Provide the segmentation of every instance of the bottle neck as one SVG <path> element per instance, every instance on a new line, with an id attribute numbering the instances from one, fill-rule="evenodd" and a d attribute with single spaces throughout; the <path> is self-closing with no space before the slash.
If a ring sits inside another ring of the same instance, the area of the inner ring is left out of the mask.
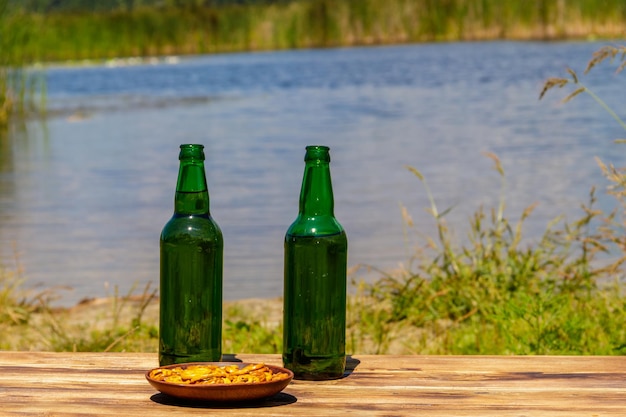
<path id="1" fill-rule="evenodd" d="M 301 191 L 300 195 L 299 208 L 300 215 L 309 218 L 320 216 L 334 216 L 334 202 L 329 162 L 320 160 L 310 160 L 306 162 Z"/>
<path id="2" fill-rule="evenodd" d="M 175 214 L 182 215 L 209 215 L 209 198 L 204 165 L 204 155 L 201 148 L 197 149 L 188 147 L 184 149 L 181 145 L 180 164 L 175 197 Z M 191 146 L 201 146 L 199 145 L 188 145 Z"/>
<path id="3" fill-rule="evenodd" d="M 330 159 L 328 146 L 308 146 L 305 158 L 305 167 L 299 203 L 299 214 L 287 231 L 287 235 L 294 236 L 312 237 L 333 235 L 343 232 L 343 228 L 334 217 L 334 202 L 329 163 Z"/>

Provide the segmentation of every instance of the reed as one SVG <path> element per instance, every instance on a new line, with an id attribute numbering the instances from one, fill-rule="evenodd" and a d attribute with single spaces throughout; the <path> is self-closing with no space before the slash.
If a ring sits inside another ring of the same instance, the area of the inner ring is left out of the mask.
<path id="1" fill-rule="evenodd" d="M 24 57 L 32 61 L 103 59 L 122 56 L 213 53 L 239 51 L 379 44 L 406 42 L 497 39 L 555 39 L 577 37 L 623 37 L 626 18 L 626 8 L 620 0 L 607 0 L 599 3 L 591 0 L 538 0 L 530 3 L 524 0 L 497 1 L 451 0 L 444 2 L 433 0 L 298 0 L 287 2 L 211 7 L 188 6 L 184 7 L 141 7 L 96 13 L 81 12 L 29 13 L 22 16 L 24 25 L 35 30 L 19 48 Z"/>
<path id="2" fill-rule="evenodd" d="M 23 115 L 30 111 L 34 110 L 38 102 L 37 98 L 42 86 L 42 78 L 34 72 L 26 71 L 25 66 L 34 59 L 25 46 L 33 43 L 32 28 L 27 24 L 31 21 L 31 17 L 15 11 L 9 7 L 9 0 L 0 0 L 0 136 L 3 136 L 11 117 L 16 114 Z"/>
<path id="3" fill-rule="evenodd" d="M 0 55 L 0 128 L 5 127 L 8 122 L 9 116 L 13 108 L 14 98 L 15 94 L 13 90 L 12 72 L 11 68 L 13 64 L 13 59 L 12 55 L 16 49 L 12 42 L 11 22 L 9 16 L 7 0 L 0 0 L 0 51 L 4 51 Z"/>
<path id="4" fill-rule="evenodd" d="M 515 223 L 506 217 L 502 204 L 488 212 L 478 208 L 470 222 L 469 242 L 462 244 L 455 242 L 441 212 L 433 204 L 431 211 L 438 230 L 437 235 L 422 241 L 412 259 L 403 270 L 392 272 L 381 271 L 381 279 L 372 284 L 360 283 L 359 297 L 353 307 L 354 351 L 371 353 L 438 354 L 587 354 L 621 355 L 626 352 L 626 332 L 617 323 L 626 319 L 623 283 L 615 279 L 626 254 L 618 254 L 619 261 L 611 265 L 599 261 L 598 257 L 619 235 L 619 229 L 607 228 L 596 230 L 590 224 L 605 219 L 605 215 L 594 208 L 595 197 L 593 191 L 580 219 L 571 223 L 564 223 L 557 219 L 546 230 L 542 238 L 532 245 L 522 245 L 523 225 L 532 212 L 531 205 Z M 414 231 L 415 227 L 408 219 L 406 227 Z"/>

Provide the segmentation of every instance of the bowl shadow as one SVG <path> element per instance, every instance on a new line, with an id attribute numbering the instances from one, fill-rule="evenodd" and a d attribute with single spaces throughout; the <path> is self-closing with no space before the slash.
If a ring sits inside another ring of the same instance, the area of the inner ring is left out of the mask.
<path id="1" fill-rule="evenodd" d="M 158 393 L 151 396 L 150 400 L 158 404 L 181 407 L 192 408 L 221 409 L 261 408 L 276 407 L 294 403 L 298 400 L 295 396 L 281 392 L 270 397 L 256 400 L 236 401 L 229 402 L 211 401 L 201 401 L 182 399 L 164 394 Z"/>

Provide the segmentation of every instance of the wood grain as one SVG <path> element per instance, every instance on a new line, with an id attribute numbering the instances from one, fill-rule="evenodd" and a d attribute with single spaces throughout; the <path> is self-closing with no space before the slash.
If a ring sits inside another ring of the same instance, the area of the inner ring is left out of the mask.
<path id="1" fill-rule="evenodd" d="M 157 392 L 145 381 L 144 372 L 157 366 L 155 354 L 114 353 L 74 353 L 0 352 L 0 416 L 108 416 L 129 417 L 136 416 L 221 415 L 254 416 L 277 415 L 328 416 L 338 415 L 371 416 L 392 416 L 415 415 L 439 417 L 444 416 L 507 416 L 586 417 L 626 416 L 626 361 L 623 357 L 469 356 L 357 356 L 349 358 L 349 375 L 339 380 L 318 382 L 294 381 L 279 395 L 261 402 L 226 405 L 190 403 L 171 398 Z M 282 365 L 278 355 L 242 355 L 224 359 Z"/>

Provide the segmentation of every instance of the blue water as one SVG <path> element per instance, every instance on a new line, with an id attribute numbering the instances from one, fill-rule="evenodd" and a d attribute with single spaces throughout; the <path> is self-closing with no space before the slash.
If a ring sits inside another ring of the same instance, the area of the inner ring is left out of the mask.
<path id="1" fill-rule="evenodd" d="M 539 102 L 538 96 L 546 77 L 563 76 L 568 65 L 580 73 L 600 43 L 489 42 L 437 44 L 213 55 L 134 63 L 119 61 L 87 66 L 46 68 L 48 119 L 29 121 L 25 131 L 17 129 L 0 142 L 0 257 L 8 270 L 18 270 L 29 286 L 59 287 L 60 303 L 72 304 L 86 297 L 111 295 L 117 286 L 121 294 L 149 283 L 158 289 L 158 241 L 161 228 L 171 215 L 178 164 L 178 146 L 182 143 L 204 143 L 212 214 L 223 230 L 225 242 L 224 299 L 281 296 L 283 235 L 297 213 L 305 145 L 330 145 L 336 216 L 348 232 L 350 266 L 365 264 L 388 271 L 405 264 L 420 242 L 419 233 L 432 234 L 434 229 L 426 187 L 405 167 L 416 167 L 425 177 L 440 211 L 453 206 L 446 218 L 461 242 L 465 238 L 469 216 L 480 207 L 496 208 L 501 197 L 501 180 L 485 151 L 498 155 L 506 173 L 506 216 L 515 222 L 527 205 L 538 203 L 524 230 L 527 244 L 541 235 L 549 221 L 562 214 L 568 221 L 578 218 L 592 186 L 598 186 L 601 208 L 612 208 L 613 200 L 602 193 L 607 184 L 593 157 L 621 166 L 625 161 L 623 149 L 612 140 L 625 137 L 626 132 L 586 94 L 563 106 L 560 101 L 568 91 L 555 91 Z M 615 65 L 603 65 L 583 80 L 614 109 L 623 110 L 623 75 L 614 75 Z M 378 274 L 361 269 L 352 277 L 373 280 Z M 408 209 L 415 226 L 407 229 L 400 207 Z"/>

